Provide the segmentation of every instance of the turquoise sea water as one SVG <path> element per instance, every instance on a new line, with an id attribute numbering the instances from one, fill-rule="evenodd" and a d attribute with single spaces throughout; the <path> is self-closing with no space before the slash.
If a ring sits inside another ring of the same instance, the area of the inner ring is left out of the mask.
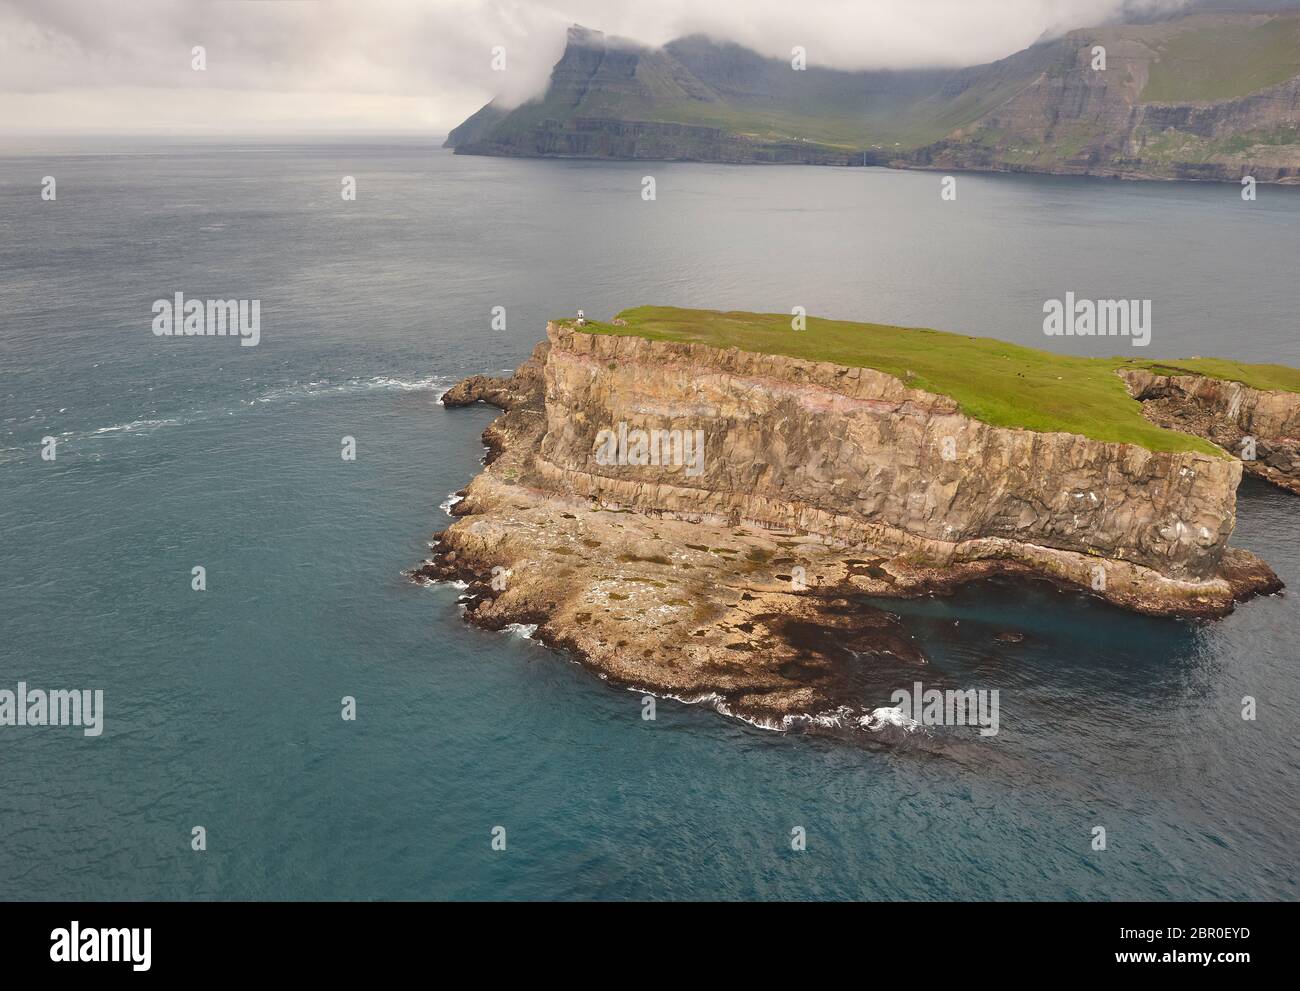
<path id="1" fill-rule="evenodd" d="M 873 749 L 757 730 L 702 708 L 661 702 L 657 722 L 643 722 L 639 695 L 613 690 L 557 654 L 515 635 L 478 632 L 459 620 L 453 588 L 418 588 L 403 577 L 447 518 L 438 505 L 477 472 L 490 409 L 443 411 L 436 397 L 459 376 L 514 367 L 543 335 L 545 318 L 583 309 L 599 317 L 642 302 L 784 311 L 941 327 L 1081 353 L 1112 353 L 1127 343 L 1042 336 L 1042 301 L 1065 294 L 1152 298 L 1155 330 L 1145 356 L 1215 355 L 1300 364 L 1294 265 L 1300 254 L 1300 190 L 1263 189 L 1253 205 L 1228 186 L 961 175 L 956 204 L 939 201 L 937 175 L 874 170 L 517 161 L 456 157 L 432 146 L 370 145 L 0 146 L 0 688 L 102 688 L 105 732 L 94 740 L 71 728 L 0 728 L 0 896 L 19 899 L 194 898 L 1296 898 L 1300 618 L 1289 595 L 1255 601 L 1213 625 L 1146 619 L 1030 584 L 972 586 L 954 599 L 895 604 L 929 653 L 937 681 L 1001 690 L 1001 733 L 933 748 Z M 174 294 L 261 299 L 262 343 L 153 337 L 151 303 Z M 1264 555 L 1292 587 L 1300 587 L 1300 501 L 1256 483 L 1242 490 L 1236 542 Z M 340 199 L 341 176 L 357 177 L 358 201 Z M 207 568 L 208 591 L 190 591 L 192 566 Z M 507 307 L 508 330 L 490 330 L 491 307 Z M 808 851 L 790 851 L 791 827 L 807 829 Z M 208 851 L 191 851 L 192 826 L 207 828 Z M 42 176 L 57 178 L 57 201 L 39 199 Z M 657 176 L 657 201 L 640 199 L 644 174 Z M 1242 696 L 1258 699 L 1258 720 L 1240 719 Z M 357 438 L 356 463 L 339 458 L 344 435 Z M 44 436 L 59 438 L 55 462 L 39 458 Z M 339 718 L 344 695 L 357 698 L 357 721 Z M 1022 645 L 994 641 L 1007 628 L 1028 634 Z M 507 828 L 507 850 L 489 848 L 496 825 Z M 1107 850 L 1091 850 L 1093 827 L 1106 828 Z"/>

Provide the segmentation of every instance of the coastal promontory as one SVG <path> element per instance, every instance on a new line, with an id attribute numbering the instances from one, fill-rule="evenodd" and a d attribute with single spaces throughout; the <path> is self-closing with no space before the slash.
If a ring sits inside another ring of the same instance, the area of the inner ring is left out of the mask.
<path id="1" fill-rule="evenodd" d="M 616 685 L 696 701 L 778 728 L 813 719 L 854 720 L 871 711 L 862 679 L 908 679 L 927 664 L 922 649 L 885 605 L 889 599 L 942 594 L 996 576 L 1049 582 L 1066 594 L 1095 596 L 1117 607 L 1157 616 L 1209 618 L 1229 613 L 1238 601 L 1282 587 L 1257 556 L 1230 545 L 1243 467 L 1294 491 L 1300 478 L 1293 430 L 1300 416 L 1300 374 L 1286 368 L 1196 360 L 1164 366 L 1135 360 L 1076 358 L 939 331 L 813 319 L 794 330 L 790 316 L 641 307 L 604 322 L 554 320 L 530 358 L 508 379 L 474 376 L 442 398 L 448 408 L 483 401 L 507 411 L 486 430 L 487 464 L 451 509 L 457 520 L 434 538 L 420 580 L 462 582 L 466 617 L 487 629 L 523 624 Z"/>

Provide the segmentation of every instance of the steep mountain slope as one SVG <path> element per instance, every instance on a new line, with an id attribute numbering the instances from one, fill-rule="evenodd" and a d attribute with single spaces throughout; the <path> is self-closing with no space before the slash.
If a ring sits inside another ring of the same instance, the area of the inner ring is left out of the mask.
<path id="1" fill-rule="evenodd" d="M 1300 14 L 1279 15 L 1202 14 L 1154 24 L 1128 25 L 1074 32 L 1061 41 L 1062 59 L 998 107 L 912 157 L 916 163 L 945 168 L 1029 170 L 1143 177 L 1234 179 L 1249 174 L 1262 181 L 1295 182 L 1300 175 Z M 1107 68 L 1097 72 L 1091 65 L 1095 46 L 1105 47 Z"/>
<path id="2" fill-rule="evenodd" d="M 446 144 L 463 153 L 591 157 L 700 159 L 731 161 L 822 161 L 881 160 L 887 149 L 910 148 L 942 138 L 957 124 L 970 122 L 997 103 L 987 92 L 1008 81 L 995 76 L 992 88 L 972 79 L 964 88 L 976 91 L 966 110 L 926 102 L 955 75 L 949 70 L 850 72 L 815 67 L 796 73 L 786 61 L 766 58 L 741 47 L 694 35 L 655 49 L 574 26 L 543 98 L 506 113 L 489 104 L 451 133 Z M 1027 67 L 1014 82 L 1027 86 L 1033 72 Z"/>
<path id="3" fill-rule="evenodd" d="M 1031 47 L 995 63 L 963 69 L 849 72 L 815 67 L 795 72 L 787 61 L 763 57 L 739 46 L 692 35 L 655 49 L 574 26 L 544 98 L 508 112 L 488 104 L 451 133 L 446 144 L 466 154 L 893 165 L 950 169 L 984 169 L 1130 176 L 1232 179 L 1249 173 L 1262 181 L 1300 182 L 1300 11 L 1269 14 L 1195 14 L 1156 22 L 1091 28 Z M 1092 68 L 1096 45 L 1106 49 L 1106 69 Z"/>

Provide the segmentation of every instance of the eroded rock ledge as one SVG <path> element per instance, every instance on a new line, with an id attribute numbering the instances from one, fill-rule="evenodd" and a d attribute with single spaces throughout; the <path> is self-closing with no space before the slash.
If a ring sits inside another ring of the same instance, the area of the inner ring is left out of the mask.
<path id="1" fill-rule="evenodd" d="M 1160 426 L 1195 434 L 1209 440 L 1240 458 L 1245 471 L 1294 493 L 1300 494 L 1300 394 L 1252 389 L 1238 382 L 1193 375 L 1165 375 L 1143 369 L 1121 371 L 1130 394 L 1143 402 L 1143 414 Z"/>
<path id="2" fill-rule="evenodd" d="M 688 700 L 711 699 L 720 709 L 778 728 L 815 716 L 852 722 L 922 671 L 926 659 L 897 617 L 862 600 L 942 594 L 974 580 L 1005 574 L 1044 579 L 1150 615 L 1201 617 L 1224 615 L 1241 599 L 1282 587 L 1269 567 L 1249 552 L 1229 547 L 1241 462 L 1193 452 L 1159 452 L 1072 435 L 999 428 L 963 416 L 953 402 L 876 371 L 703 346 L 582 333 L 551 323 L 547 340 L 512 378 L 468 378 L 443 397 L 448 407 L 484 401 L 507 411 L 485 431 L 489 463 L 451 510 L 459 519 L 431 542 L 432 557 L 414 573 L 419 579 L 464 581 L 466 616 L 487 629 L 535 623 L 539 640 L 573 651 L 584 664 L 615 684 Z M 704 462 L 690 475 L 683 465 L 600 464 L 597 437 L 623 423 L 630 429 L 701 430 Z"/>

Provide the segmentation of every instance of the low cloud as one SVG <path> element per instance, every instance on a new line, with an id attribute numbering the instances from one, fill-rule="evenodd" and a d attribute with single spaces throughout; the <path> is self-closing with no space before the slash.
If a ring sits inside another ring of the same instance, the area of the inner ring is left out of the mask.
<path id="1" fill-rule="evenodd" d="M 443 133 L 492 97 L 509 106 L 539 94 L 563 49 L 566 27 L 574 22 L 654 45 L 697 31 L 788 59 L 792 45 L 805 46 L 811 64 L 850 68 L 972 64 L 1000 58 L 1050 34 L 1101 22 L 1126 11 L 1176 10 L 1176 0 L 800 0 L 655 0 L 366 0 L 179 0 L 0 0 L 0 117 L 12 130 L 255 133 L 261 131 L 370 131 Z M 192 47 L 206 48 L 207 71 L 191 69 Z M 505 49 L 506 72 L 492 71 L 492 50 Z"/>

